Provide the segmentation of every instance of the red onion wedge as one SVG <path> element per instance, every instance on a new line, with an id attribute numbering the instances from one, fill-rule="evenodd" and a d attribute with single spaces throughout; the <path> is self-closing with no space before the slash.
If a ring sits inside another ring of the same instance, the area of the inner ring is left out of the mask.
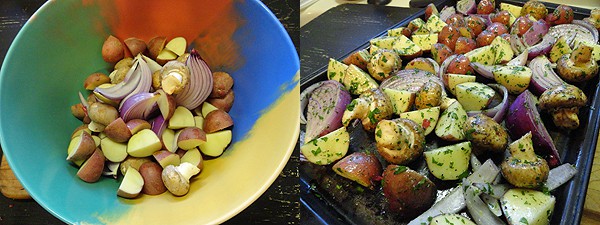
<path id="1" fill-rule="evenodd" d="M 577 174 L 577 169 L 572 165 L 568 163 L 565 163 L 549 171 L 548 179 L 547 180 L 545 186 L 549 192 L 564 184 Z"/>
<path id="2" fill-rule="evenodd" d="M 303 90 L 300 96 L 300 124 L 306 124 L 307 120 L 306 119 L 305 112 L 306 106 L 307 108 L 309 98 L 311 93 L 323 83 L 325 81 L 321 81 L 314 84 Z"/>
<path id="3" fill-rule="evenodd" d="M 473 219 L 477 224 L 496 225 L 504 225 L 505 223 L 490 211 L 486 204 L 482 200 L 479 196 L 482 192 L 476 186 L 468 185 L 464 193 L 466 205 L 469 212 Z"/>
<path id="4" fill-rule="evenodd" d="M 498 122 L 499 124 L 503 120 L 507 110 L 509 106 L 508 97 L 508 93 L 507 89 L 503 85 L 497 84 L 488 84 L 488 86 L 492 88 L 503 96 L 502 98 L 502 102 L 495 106 L 491 108 L 482 110 L 480 111 L 469 111 L 467 112 L 468 116 L 476 115 L 477 114 L 482 113 L 494 119 L 494 121 Z"/>
<path id="5" fill-rule="evenodd" d="M 453 188 L 448 194 L 426 211 L 408 223 L 408 225 L 414 225 L 429 224 L 429 219 L 436 216 L 443 214 L 452 213 L 457 213 L 463 210 L 466 205 L 465 202 L 465 198 L 463 188 L 460 184 L 459 186 Z"/>
<path id="6" fill-rule="evenodd" d="M 442 63 L 438 72 L 438 76 L 440 80 L 441 80 L 444 87 L 448 88 L 447 79 L 445 79 L 447 68 L 449 65 L 458 55 L 454 54 L 446 58 Z"/>
<path id="7" fill-rule="evenodd" d="M 508 112 L 505 122 L 506 127 L 514 141 L 517 139 L 531 131 L 533 136 L 534 148 L 537 154 L 544 156 L 551 168 L 558 166 L 560 164 L 560 160 L 557 148 L 554 144 L 552 139 L 542 121 L 535 102 L 535 96 L 528 90 L 526 90 L 520 94 L 510 106 Z"/>
<path id="8" fill-rule="evenodd" d="M 511 49 L 516 53 L 514 54 L 519 54 L 525 51 L 526 51 L 527 48 L 521 39 L 517 34 L 511 34 L 510 37 L 510 41 Z"/>
<path id="9" fill-rule="evenodd" d="M 476 72 L 483 77 L 487 79 L 494 80 L 494 76 L 492 72 L 493 69 L 500 66 L 496 65 L 484 65 L 480 63 L 476 62 L 470 62 L 471 67 L 473 68 L 475 72 Z"/>
<path id="10" fill-rule="evenodd" d="M 476 12 L 476 1 L 474 0 L 459 0 L 456 4 L 456 11 L 463 14 L 464 15 L 468 15 Z"/>
<path id="11" fill-rule="evenodd" d="M 188 83 L 180 93 L 174 96 L 177 104 L 185 107 L 191 110 L 201 105 L 208 97 L 212 91 L 213 87 L 213 78 L 212 73 L 209 67 L 204 60 L 202 60 L 196 49 L 192 49 L 186 63 L 190 70 L 190 78 Z"/>
<path id="12" fill-rule="evenodd" d="M 563 35 L 567 35 L 570 36 L 577 35 L 577 39 L 589 41 L 595 43 L 597 43 L 598 40 L 590 30 L 585 27 L 581 25 L 575 24 L 559 24 L 561 25 L 552 26 L 549 30 L 548 34 L 552 35 L 555 39 L 559 39 L 558 38 Z"/>
<path id="13" fill-rule="evenodd" d="M 540 95 L 549 88 L 560 85 L 565 83 L 555 72 L 551 67 L 551 63 L 548 58 L 543 55 L 535 58 L 531 60 L 528 66 L 532 71 L 531 86 L 534 94 Z"/>
<path id="14" fill-rule="evenodd" d="M 593 43 L 598 43 L 599 37 L 599 31 L 591 24 L 583 20 L 573 20 L 572 23 L 586 28 L 592 35 L 593 39 Z"/>
<path id="15" fill-rule="evenodd" d="M 319 87 L 312 91 L 308 104 L 308 113 L 305 138 L 305 143 L 306 143 L 314 139 L 327 134 L 341 127 L 342 125 L 342 117 L 347 106 L 352 99 L 350 93 L 346 90 L 342 84 L 334 80 L 329 80 L 324 82 Z"/>
<path id="16" fill-rule="evenodd" d="M 120 115 L 122 119 L 127 122 L 132 119 L 148 119 L 148 117 L 158 109 L 157 101 L 160 96 L 154 93 L 138 93 L 124 100 L 119 109 Z"/>
<path id="17" fill-rule="evenodd" d="M 454 6 L 445 6 L 440 12 L 440 16 L 439 16 L 442 21 L 446 21 L 449 17 L 457 13 Z"/>
<path id="18" fill-rule="evenodd" d="M 540 43 L 537 44 L 527 49 L 528 53 L 528 59 L 530 60 L 536 57 L 541 55 L 545 55 L 550 52 L 556 40 L 552 35 L 545 35 Z"/>
<path id="19" fill-rule="evenodd" d="M 165 120 L 161 113 L 157 117 L 153 118 L 150 122 L 151 126 L 151 130 L 159 137 L 162 137 L 162 134 L 167 127 L 168 123 L 168 120 Z"/>
<path id="20" fill-rule="evenodd" d="M 139 54 L 134 60 L 132 66 L 126 75 L 123 81 L 111 87 L 103 88 L 98 87 L 93 90 L 108 99 L 118 102 L 130 95 L 144 91 L 148 92 L 151 86 L 152 78 L 150 70 L 145 62 Z"/>
<path id="21" fill-rule="evenodd" d="M 430 81 L 436 82 L 443 87 L 444 85 L 441 79 L 437 77 L 437 75 L 430 73 L 430 72 L 418 69 L 409 69 L 407 70 L 401 70 L 396 73 L 396 75 L 392 76 L 385 80 L 381 83 L 380 88 L 382 90 L 385 88 L 409 91 L 415 93 L 426 83 Z M 442 71 L 441 67 L 439 71 Z M 441 94 L 445 95 L 445 92 Z"/>
<path id="22" fill-rule="evenodd" d="M 501 199 L 502 197 L 509 189 L 514 188 L 509 184 L 506 183 L 500 184 L 480 183 L 474 183 L 472 184 L 483 192 L 483 193 L 496 199 Z"/>
<path id="23" fill-rule="evenodd" d="M 522 53 L 517 55 L 516 57 L 509 61 L 506 65 L 509 66 L 522 66 L 526 65 L 528 58 L 528 52 L 522 52 Z"/>
<path id="24" fill-rule="evenodd" d="M 534 22 L 532 26 L 523 34 L 523 41 L 526 45 L 531 46 L 535 45 L 536 44 L 548 33 L 550 26 L 545 20 L 539 20 L 535 22 Z"/>

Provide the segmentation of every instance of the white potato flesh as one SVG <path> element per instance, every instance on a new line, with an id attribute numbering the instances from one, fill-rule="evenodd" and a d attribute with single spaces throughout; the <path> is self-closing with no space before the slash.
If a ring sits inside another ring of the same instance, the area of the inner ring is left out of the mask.
<path id="1" fill-rule="evenodd" d="M 428 224 L 431 225 L 476 225 L 476 223 L 475 223 L 468 218 L 458 214 L 441 214 L 443 215 L 439 215 L 432 218 L 430 223 Z"/>
<path id="2" fill-rule="evenodd" d="M 506 87 L 509 93 L 514 94 L 520 94 L 528 88 L 532 75 L 532 70 L 525 66 L 501 66 L 503 67 L 498 67 L 492 70 L 493 75 L 496 82 Z"/>
<path id="3" fill-rule="evenodd" d="M 494 64 L 504 64 L 511 60 L 514 56 L 514 53 L 511 47 L 510 42 L 503 38 L 499 36 L 498 36 L 492 41 L 491 45 L 495 52 L 495 60 Z"/>
<path id="4" fill-rule="evenodd" d="M 495 61 L 495 52 L 492 45 L 489 45 L 474 49 L 466 53 L 465 52 L 465 56 L 469 59 L 470 62 L 476 62 L 480 63 L 484 65 L 494 65 Z"/>
<path id="5" fill-rule="evenodd" d="M 399 114 L 408 111 L 414 102 L 415 97 L 415 93 L 409 91 L 384 88 L 383 90 L 384 92 L 392 102 L 394 113 Z"/>
<path id="6" fill-rule="evenodd" d="M 456 85 L 456 95 L 457 99 L 463 106 L 466 111 L 481 110 L 486 108 L 489 104 L 495 93 L 494 89 L 484 84 L 476 82 L 467 82 Z"/>
<path id="7" fill-rule="evenodd" d="M 539 191 L 528 189 L 511 189 L 505 193 L 501 200 L 502 210 L 510 225 L 548 225 L 554 208 L 555 201 L 556 201 L 554 196 Z"/>
<path id="8" fill-rule="evenodd" d="M 342 127 L 328 134 L 321 137 L 315 139 L 303 145 L 300 149 L 305 158 L 310 162 L 319 165 L 327 165 L 332 163 L 340 159 L 345 156 L 348 150 L 349 146 L 349 134 L 346 129 L 346 127 Z"/>
<path id="9" fill-rule="evenodd" d="M 456 95 L 456 85 L 463 83 L 470 82 L 475 82 L 476 80 L 476 76 L 472 75 L 452 74 L 447 74 L 447 80 L 449 91 L 454 95 Z"/>
<path id="10" fill-rule="evenodd" d="M 460 141 L 465 139 L 464 127 L 466 122 L 467 116 L 466 112 L 460 103 L 461 102 L 456 101 L 449 106 L 441 115 L 435 129 L 436 136 L 448 141 Z"/>
<path id="11" fill-rule="evenodd" d="M 341 83 L 343 82 L 343 77 L 344 79 L 345 72 L 348 67 L 349 66 L 332 58 L 330 58 L 327 70 L 327 75 L 328 79 L 333 80 L 335 80 Z"/>
<path id="12" fill-rule="evenodd" d="M 457 180 L 463 177 L 467 177 L 471 153 L 471 143 L 467 141 L 452 145 L 439 148 L 429 151 L 424 152 L 425 159 L 429 170 L 436 178 L 443 180 Z"/>
<path id="13" fill-rule="evenodd" d="M 433 131 L 437 124 L 440 116 L 440 106 L 434 107 L 413 111 L 403 113 L 399 114 L 399 117 L 409 119 L 413 121 L 422 126 L 424 131 L 424 135 L 427 135 Z"/>

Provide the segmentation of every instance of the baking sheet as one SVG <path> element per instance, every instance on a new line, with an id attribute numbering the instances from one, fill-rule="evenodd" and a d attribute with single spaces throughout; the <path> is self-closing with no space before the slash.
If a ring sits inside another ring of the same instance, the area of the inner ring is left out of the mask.
<path id="1" fill-rule="evenodd" d="M 300 167 L 301 189 L 301 202 L 314 212 L 317 217 L 324 222 L 331 224 L 386 224 L 397 223 L 397 218 L 384 213 L 382 203 L 383 196 L 380 191 L 372 192 L 368 190 L 361 190 L 360 186 L 334 173 L 330 167 L 316 166 L 309 163 L 302 163 Z M 553 192 L 557 202 L 551 224 L 578 224 L 582 214 L 584 201 L 593 161 L 594 152 L 597 141 L 600 120 L 597 110 L 600 103 L 598 81 L 598 76 L 592 80 L 580 86 L 591 100 L 588 105 L 582 108 L 579 116 L 582 123 L 579 129 L 566 133 L 552 126 L 547 126 L 560 152 L 561 162 L 568 162 L 576 166 L 578 173 L 573 179 Z M 303 89 L 316 82 L 327 79 L 325 75 L 327 60 L 322 60 L 322 66 L 315 65 L 319 68 L 311 73 L 302 73 L 301 88 Z M 356 139 L 369 138 L 361 129 L 348 129 L 353 131 L 351 135 L 353 139 L 350 152 L 366 148 L 370 148 L 374 146 L 361 146 L 361 144 L 371 143 L 367 140 L 357 145 Z M 424 11 L 420 10 L 416 13 L 398 21 L 393 27 L 405 26 L 410 20 L 423 15 Z M 337 59 L 341 59 L 358 49 L 368 47 L 368 41 L 353 43 L 358 47 L 338 55 Z M 577 20 L 589 15 L 590 9 L 573 8 Z M 409 166 L 427 175 L 428 171 L 421 159 L 414 165 Z M 438 10 L 445 5 L 455 5 L 455 1 L 437 1 Z M 526 1 L 510 0 L 502 0 L 496 3 L 504 2 L 521 6 Z M 438 189 L 446 189 L 456 184 L 446 182 L 438 185 Z M 550 12 L 559 5 L 549 3 L 545 3 Z M 429 149 L 434 147 L 436 141 L 429 138 Z M 374 37 L 384 35 L 387 28 L 376 33 Z M 302 127 L 300 139 L 303 139 L 304 127 Z M 301 48 L 309 47 L 302 42 Z M 543 118 L 546 122 L 549 118 Z"/>

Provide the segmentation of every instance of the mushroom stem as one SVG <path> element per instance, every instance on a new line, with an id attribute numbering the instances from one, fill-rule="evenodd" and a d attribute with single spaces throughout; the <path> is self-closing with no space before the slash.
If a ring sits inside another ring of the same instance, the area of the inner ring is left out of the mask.
<path id="1" fill-rule="evenodd" d="M 591 60 L 591 54 L 593 50 L 593 48 L 587 45 L 581 45 L 577 48 L 571 53 L 570 57 L 573 62 L 574 62 L 575 66 L 583 66 Z"/>
<path id="2" fill-rule="evenodd" d="M 189 181 L 191 177 L 199 173 L 200 171 L 200 169 L 196 166 L 190 163 L 186 162 L 182 163 L 178 166 L 175 168 L 178 170 L 182 177 Z"/>
<path id="3" fill-rule="evenodd" d="M 573 129 L 577 128 L 579 125 L 578 113 L 579 109 L 576 107 L 573 107 L 569 108 L 559 108 L 552 112 L 553 120 L 554 123 L 559 126 L 563 128 L 572 130 Z"/>
<path id="4" fill-rule="evenodd" d="M 519 143 L 526 143 L 524 144 L 517 144 L 519 145 L 513 144 L 509 145 L 508 149 L 512 157 L 518 159 L 522 161 L 533 161 L 537 160 L 537 157 L 532 149 L 532 145 L 528 145 L 532 139 L 531 131 L 527 133 L 520 139 L 527 140 Z"/>

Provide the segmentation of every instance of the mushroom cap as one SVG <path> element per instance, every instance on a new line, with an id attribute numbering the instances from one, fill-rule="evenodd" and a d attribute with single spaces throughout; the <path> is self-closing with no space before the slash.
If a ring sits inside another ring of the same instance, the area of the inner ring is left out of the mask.
<path id="1" fill-rule="evenodd" d="M 564 85 L 556 86 L 546 90 L 539 98 L 539 105 L 540 109 L 552 111 L 554 109 L 559 108 L 580 107 L 584 106 L 587 102 L 587 98 L 583 91 L 577 87 L 573 85 L 567 84 L 562 84 Z"/>
<path id="2" fill-rule="evenodd" d="M 409 119 L 399 118 L 391 120 L 383 120 L 377 125 L 375 138 L 377 149 L 381 156 L 387 161 L 393 164 L 405 165 L 422 155 L 424 149 L 425 137 L 424 132 L 421 126 L 415 122 Z"/>

